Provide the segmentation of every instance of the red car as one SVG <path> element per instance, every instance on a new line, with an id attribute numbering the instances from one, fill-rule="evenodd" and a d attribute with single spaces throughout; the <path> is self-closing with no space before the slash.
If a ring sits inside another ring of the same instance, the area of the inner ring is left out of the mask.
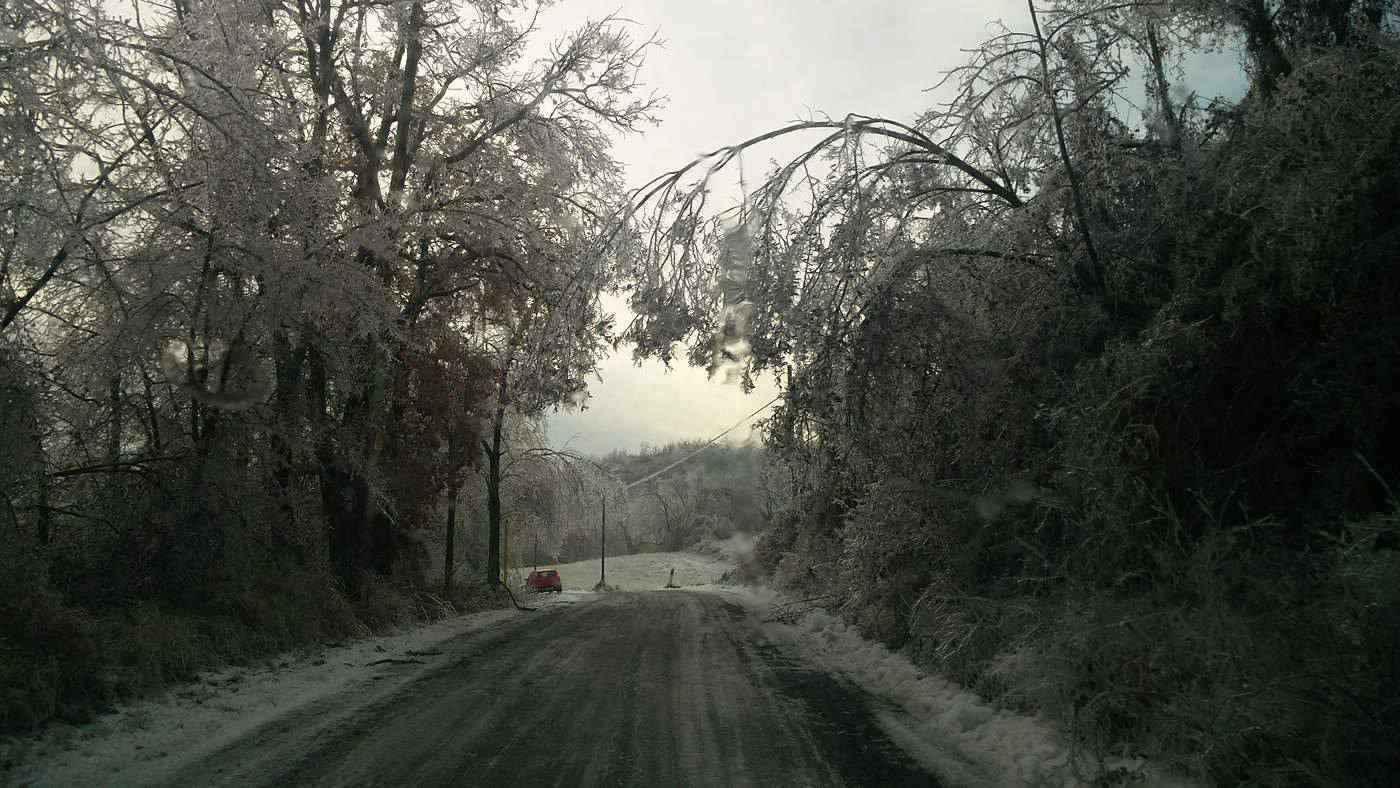
<path id="1" fill-rule="evenodd" d="M 529 574 L 526 584 L 527 589 L 533 592 L 562 592 L 562 580 L 557 570 L 547 569 L 545 570 L 534 570 Z"/>

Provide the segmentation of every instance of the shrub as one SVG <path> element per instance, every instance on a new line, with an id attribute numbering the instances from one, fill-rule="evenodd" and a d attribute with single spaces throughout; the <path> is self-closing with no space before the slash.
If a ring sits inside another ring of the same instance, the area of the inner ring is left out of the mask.
<path id="1" fill-rule="evenodd" d="M 1400 673 L 1400 610 L 1394 589 L 1400 586 L 1400 560 L 1390 551 L 1374 551 L 1375 533 L 1394 533 L 1394 514 L 1350 526 L 1347 537 L 1303 568 L 1293 553 L 1265 542 L 1250 531 L 1277 527 L 1267 522 L 1214 534 L 1163 564 L 1173 571 L 1149 594 L 1124 595 L 1081 585 L 1039 605 L 1033 623 L 1026 619 L 998 656 L 947 649 L 922 656 L 953 670 L 978 659 L 1004 688 L 1003 702 L 1061 718 L 1086 757 L 1100 763 L 1109 756 L 1145 756 L 1219 783 L 1316 784 L 1345 780 L 1382 785 L 1400 764 L 1400 707 L 1395 691 Z M 966 606 L 956 610 L 966 620 Z"/>
<path id="2" fill-rule="evenodd" d="M 941 266 L 864 300 L 838 357 L 799 367 L 770 441 L 807 490 L 776 516 L 757 556 L 780 584 L 808 589 L 825 584 L 864 632 L 907 650 L 916 661 L 1017 708 L 1040 711 L 1062 721 L 1089 760 L 1142 752 L 1221 784 L 1385 783 L 1400 767 L 1400 634 L 1395 500 L 1380 479 L 1400 478 L 1400 268 L 1400 107 L 1394 100 L 1400 57 L 1393 48 L 1370 46 L 1311 52 L 1267 101 L 1257 96 L 1214 120 L 1224 132 L 1194 137 L 1180 153 L 1096 153 L 1090 176 L 1105 274 L 1102 292 L 991 265 Z M 1054 271 L 1081 271 L 1085 261 L 1076 249 L 1054 247 Z"/>
<path id="3" fill-rule="evenodd" d="M 361 591 L 357 606 L 360 618 L 372 632 L 381 632 L 404 626 L 415 620 L 416 614 L 414 599 L 410 592 L 374 574 L 366 574 L 361 583 Z"/>
<path id="4" fill-rule="evenodd" d="M 104 704 L 112 696 L 101 675 L 104 665 L 99 627 L 86 612 L 61 605 L 51 594 L 41 592 L 20 596 L 5 596 L 15 604 L 0 605 L 0 690 L 0 730 L 29 730 L 53 718 L 74 722 L 86 720 L 93 709 Z"/>
<path id="5" fill-rule="evenodd" d="M 139 605 L 127 613 L 119 624 L 112 626 L 111 638 L 119 651 L 118 663 L 114 668 L 120 677 L 120 688 L 129 691 L 161 686 L 169 682 L 191 678 L 196 668 L 209 663 L 214 655 L 201 650 L 197 624 L 188 617 L 166 610 L 148 602 Z"/>

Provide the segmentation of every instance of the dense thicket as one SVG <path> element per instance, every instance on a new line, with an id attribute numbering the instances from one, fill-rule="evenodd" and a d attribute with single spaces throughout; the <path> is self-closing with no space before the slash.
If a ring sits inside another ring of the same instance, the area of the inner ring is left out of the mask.
<path id="1" fill-rule="evenodd" d="M 484 456 L 491 468 L 492 548 L 498 536 L 505 422 L 578 397 L 608 329 L 596 297 L 610 279 L 610 259 L 594 244 L 618 192 L 607 134 L 646 121 L 653 100 L 630 96 L 643 49 L 611 21 L 590 23 L 552 43 L 538 42 L 533 3 L 179 0 L 173 3 L 19 0 L 0 7 L 0 693 L 0 730 L 77 714 L 116 691 L 182 674 L 212 656 L 238 656 L 443 608 L 443 601 L 419 589 L 396 591 L 425 561 L 410 531 L 436 525 L 445 499 L 449 532 L 466 470 Z"/>
<path id="2" fill-rule="evenodd" d="M 1005 31 L 949 76 L 954 99 L 909 123 L 864 116 L 802 123 L 747 141 L 657 180 L 638 200 L 660 206 L 649 259 L 635 271 L 638 340 L 652 353 L 689 338 L 694 362 L 783 372 L 787 397 L 769 422 L 768 443 L 791 479 L 758 556 L 780 582 L 828 597 L 868 632 L 1006 704 L 1051 714 L 1082 747 L 1088 767 L 1110 756 L 1144 754 L 1224 784 L 1387 783 L 1400 767 L 1400 505 L 1390 487 L 1400 480 L 1400 267 L 1400 46 L 1394 2 L 1197 1 L 1177 3 L 1071 3 L 1029 11 L 1024 33 Z M 698 166 L 721 167 L 771 135 L 821 133 L 809 152 L 774 171 L 737 220 L 705 223 L 704 192 L 684 180 Z M 1173 68 L 1213 30 L 1247 53 L 1248 87 L 1239 103 L 1205 100 L 1172 85 Z"/>

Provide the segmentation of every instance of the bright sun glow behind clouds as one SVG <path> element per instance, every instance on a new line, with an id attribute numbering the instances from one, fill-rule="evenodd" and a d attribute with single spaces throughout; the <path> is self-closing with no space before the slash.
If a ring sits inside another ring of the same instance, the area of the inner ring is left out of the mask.
<path id="1" fill-rule="evenodd" d="M 634 366 L 629 348 L 624 346 L 599 365 L 603 382 L 592 381 L 588 410 L 553 414 L 548 435 L 555 446 L 599 455 L 615 448 L 634 449 L 643 443 L 658 446 L 693 439 L 705 440 L 733 425 L 774 397 L 778 391 L 769 378 L 757 381 L 760 385 L 746 397 L 739 386 L 707 380 L 704 370 L 690 367 L 679 361 L 669 371 L 657 361 Z M 752 425 L 765 414 L 761 414 L 727 434 L 726 441 L 742 442 L 750 438 Z"/>
<path id="2" fill-rule="evenodd" d="M 640 77 L 648 89 L 670 97 L 659 127 L 619 140 L 614 154 L 627 168 L 627 182 L 634 187 L 718 147 L 737 142 L 800 118 L 857 113 L 909 120 L 944 97 L 924 92 L 967 57 L 959 50 L 975 47 L 990 34 L 989 23 L 1000 19 L 1015 30 L 1028 27 L 1022 0 L 826 0 L 566 0 L 543 15 L 540 26 L 549 38 L 609 13 L 634 21 L 636 38 L 645 39 L 654 31 L 666 46 L 652 51 Z M 553 415 L 549 434 L 553 444 L 591 453 L 712 436 L 745 416 L 778 393 L 770 378 L 747 397 L 738 386 L 707 380 L 703 371 L 679 365 L 668 372 L 659 362 L 633 366 L 630 348 L 625 347 L 601 364 L 602 383 L 591 381 L 589 410 Z M 754 178 L 770 159 L 784 159 L 811 140 L 779 140 L 749 154 L 747 177 Z M 742 441 L 750 432 L 745 425 L 729 435 Z M 1201 78 L 1198 69 L 1188 69 L 1189 78 Z"/>

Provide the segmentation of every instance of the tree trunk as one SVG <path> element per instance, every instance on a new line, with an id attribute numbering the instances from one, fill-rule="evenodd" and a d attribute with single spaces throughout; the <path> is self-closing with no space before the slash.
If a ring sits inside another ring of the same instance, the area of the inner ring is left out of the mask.
<path id="1" fill-rule="evenodd" d="M 362 537 L 368 497 L 368 485 L 361 475 L 343 468 L 331 458 L 323 456 L 320 460 L 320 472 L 322 508 L 326 526 L 330 560 L 335 573 L 347 594 L 358 590 L 364 550 Z"/>
<path id="2" fill-rule="evenodd" d="M 307 557 L 298 547 L 294 535 L 297 531 L 295 509 L 292 501 L 294 468 L 293 449 L 288 436 L 295 434 L 303 362 L 306 356 L 305 346 L 293 352 L 287 332 L 279 329 L 274 334 L 274 363 L 275 371 L 273 400 L 276 418 L 270 441 L 273 456 L 272 479 L 280 520 L 272 530 L 272 536 L 278 546 L 291 552 L 298 565 L 305 565 Z"/>
<path id="3" fill-rule="evenodd" d="M 1264 0 L 1247 0 L 1238 5 L 1236 11 L 1241 25 L 1246 33 L 1246 47 L 1254 59 L 1257 67 L 1256 82 L 1263 97 L 1267 99 L 1276 91 L 1278 80 L 1291 74 L 1291 64 L 1284 53 L 1273 19 L 1273 15 Z"/>
<path id="4" fill-rule="evenodd" d="M 452 485 L 449 492 L 444 558 L 443 593 L 445 597 L 450 595 L 452 588 L 452 580 L 455 569 L 455 543 L 457 498 L 458 492 L 456 485 Z"/>
<path id="5" fill-rule="evenodd" d="M 396 550 L 392 520 L 373 500 L 368 472 L 357 468 L 353 458 L 344 456 L 346 448 L 323 436 L 317 450 L 322 490 L 322 503 L 332 564 L 347 593 L 360 589 L 363 571 L 372 570 L 387 576 L 392 574 Z M 384 434 L 376 415 L 384 411 L 381 389 L 385 363 L 378 351 L 369 350 L 365 364 L 370 381 L 346 403 L 341 421 L 347 432 L 360 436 L 358 448 L 365 465 L 378 463 L 383 450 Z M 314 418 L 324 423 L 330 419 L 326 414 L 326 379 L 323 360 L 314 353 L 310 356 Z"/>
<path id="6" fill-rule="evenodd" d="M 1166 131 L 1169 136 L 1169 147 L 1175 150 L 1180 150 L 1182 142 L 1181 120 L 1170 98 L 1170 86 L 1165 76 L 1164 61 L 1163 54 L 1156 33 L 1155 25 L 1148 21 L 1146 28 L 1146 36 L 1149 47 L 1149 59 L 1157 95 L 1159 108 Z"/>
<path id="7" fill-rule="evenodd" d="M 37 536 L 39 545 L 46 548 L 51 545 L 53 529 L 52 510 L 50 506 L 50 486 L 47 472 L 46 463 L 40 463 L 37 469 L 36 482 L 38 487 L 37 494 L 39 506 L 37 513 Z"/>
<path id="8" fill-rule="evenodd" d="M 505 412 L 504 405 L 498 404 L 494 414 L 491 443 L 485 445 L 488 468 L 487 483 L 488 509 L 488 546 L 487 579 L 488 585 L 493 588 L 499 587 L 501 580 L 501 500 L 500 496 L 501 478 L 502 435 Z M 502 376 L 503 389 L 505 375 L 503 371 Z"/>
<path id="9" fill-rule="evenodd" d="M 312 421 L 321 429 L 316 450 L 321 500 L 321 506 L 328 559 L 346 594 L 354 592 L 359 587 L 360 533 L 361 510 L 358 505 L 357 475 L 338 459 L 338 448 L 329 436 L 326 421 L 328 383 L 324 361 L 313 346 L 308 355 L 308 407 Z M 353 402 L 346 411 L 355 410 Z M 347 413 L 347 421 L 353 418 Z"/>
<path id="10" fill-rule="evenodd" d="M 661 493 L 659 489 L 653 489 L 654 494 L 662 511 L 663 517 L 663 532 L 662 543 L 668 551 L 672 542 L 672 521 L 670 509 Z"/>
<path id="11" fill-rule="evenodd" d="M 1049 58 L 1046 41 L 1039 26 L 1038 13 L 1033 0 L 1027 0 L 1039 53 L 1042 76 L 1042 85 L 1049 104 L 1059 152 L 1068 180 L 1071 192 L 1075 221 L 1084 244 L 1086 261 L 1078 265 L 1080 285 L 1096 296 L 1102 296 L 1104 289 L 1103 269 L 1098 256 L 1088 221 L 1088 212 L 1084 200 L 1082 184 L 1069 154 L 1059 106 L 1049 72 Z"/>
<path id="12" fill-rule="evenodd" d="M 364 439 L 363 449 L 365 466 L 369 468 L 392 467 L 397 443 L 387 434 L 386 423 L 390 411 L 389 402 L 394 396 L 394 381 L 399 372 L 392 357 L 377 345 L 370 347 L 367 356 L 368 379 L 362 396 L 359 418 L 346 423 L 357 426 Z M 393 575 L 397 550 L 394 522 L 384 508 L 375 503 L 369 489 L 369 477 L 366 472 L 355 471 L 356 491 L 356 518 L 360 525 L 363 550 L 363 565 L 386 577 Z"/>
<path id="13" fill-rule="evenodd" d="M 107 459 L 114 469 L 120 460 L 121 450 L 122 416 L 121 376 L 118 372 L 109 379 L 109 391 L 110 421 L 109 428 L 107 454 Z"/>
<path id="14" fill-rule="evenodd" d="M 456 516 L 458 497 L 460 493 L 461 481 L 459 470 L 462 465 L 463 440 L 455 428 L 448 431 L 448 503 L 444 561 L 443 590 L 444 596 L 450 595 L 455 567 Z"/>

